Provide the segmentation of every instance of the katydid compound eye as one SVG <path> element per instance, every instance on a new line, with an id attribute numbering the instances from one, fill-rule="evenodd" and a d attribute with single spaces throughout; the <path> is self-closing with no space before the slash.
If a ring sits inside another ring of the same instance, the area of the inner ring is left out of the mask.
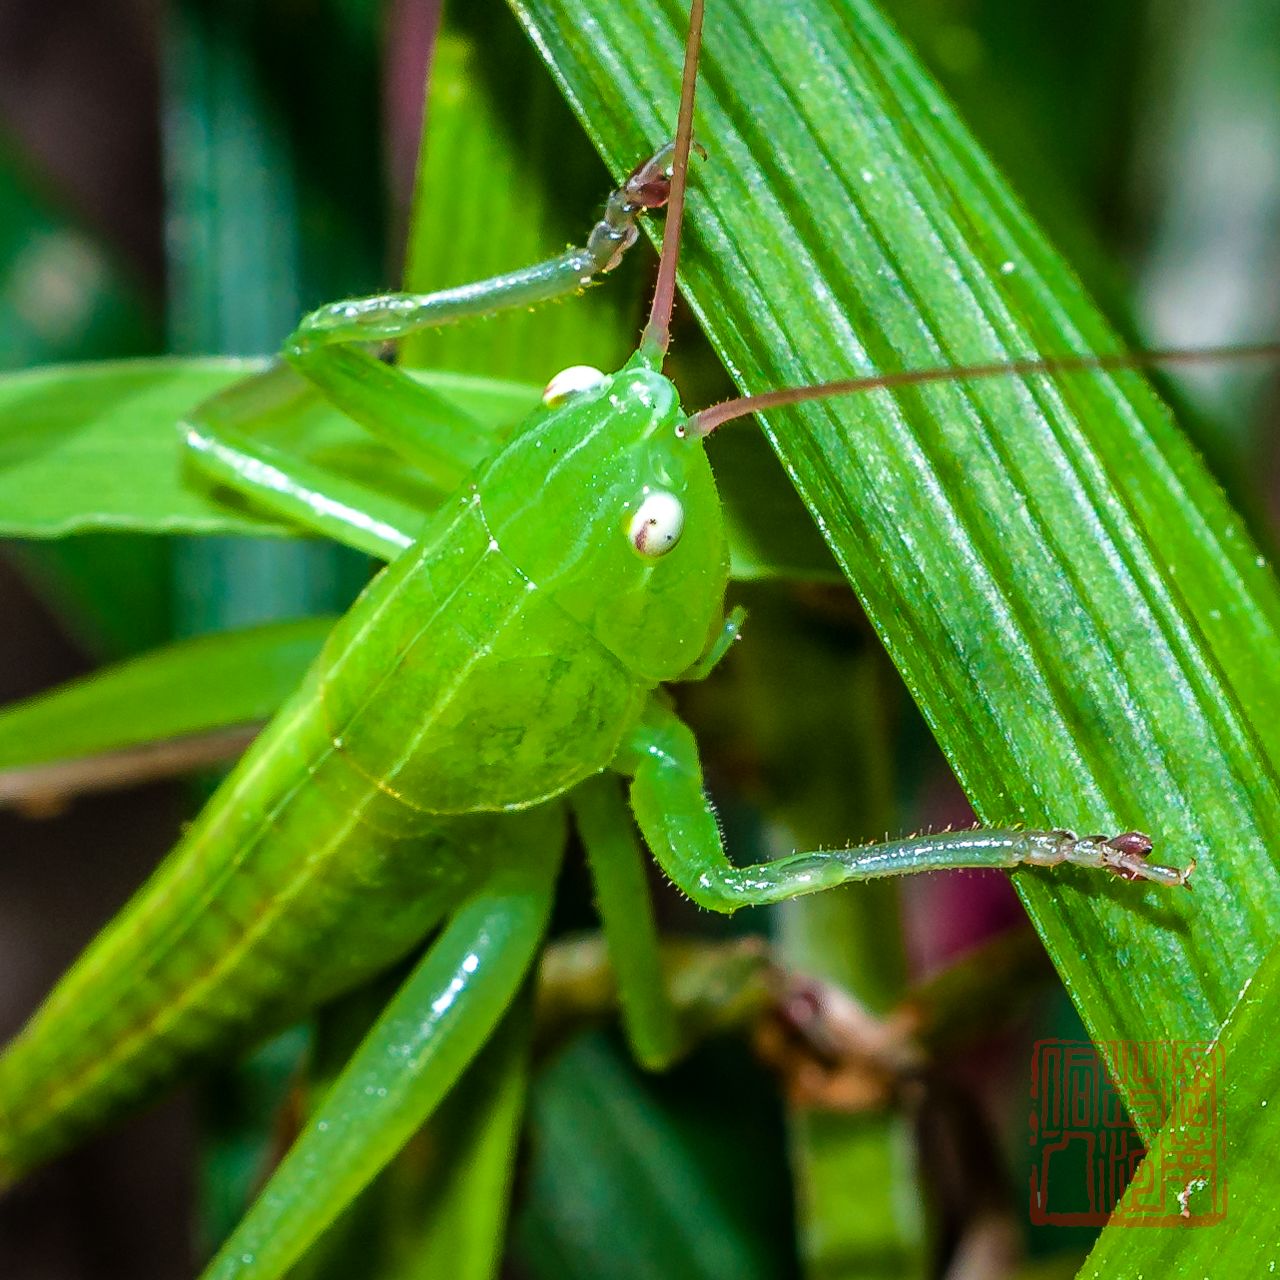
<path id="1" fill-rule="evenodd" d="M 657 491 L 646 494 L 631 519 L 628 532 L 633 545 L 642 556 L 658 558 L 670 551 L 678 542 L 683 530 L 684 520 L 683 506 L 675 495 L 664 491 Z"/>
<path id="2" fill-rule="evenodd" d="M 585 365 L 575 365 L 562 370 L 549 381 L 542 395 L 543 404 L 549 407 L 558 406 L 573 396 L 598 388 L 607 381 L 607 377 L 601 370 Z"/>

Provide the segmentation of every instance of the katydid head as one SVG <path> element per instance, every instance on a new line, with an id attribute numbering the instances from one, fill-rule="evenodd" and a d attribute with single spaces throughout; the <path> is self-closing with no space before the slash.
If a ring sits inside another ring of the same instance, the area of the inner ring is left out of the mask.
<path id="1" fill-rule="evenodd" d="M 702 441 L 682 430 L 686 418 L 673 385 L 639 354 L 612 376 L 578 367 L 552 380 L 543 406 L 477 477 L 478 495 L 495 544 L 528 580 L 530 590 L 546 590 L 628 669 L 654 682 L 674 678 L 694 663 L 721 625 L 727 575 L 727 546 L 720 504 Z"/>

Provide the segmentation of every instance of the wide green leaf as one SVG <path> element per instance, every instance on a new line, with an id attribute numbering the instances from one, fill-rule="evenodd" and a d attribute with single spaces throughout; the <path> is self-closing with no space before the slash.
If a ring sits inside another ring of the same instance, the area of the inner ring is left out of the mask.
<path id="1" fill-rule="evenodd" d="M 226 360 L 136 361 L 44 368 L 0 378 L 0 534 L 16 537 L 56 537 L 89 530 L 167 532 L 256 531 L 258 521 L 219 506 L 183 483 L 176 425 L 189 408 L 257 368 L 252 362 Z"/>
<path id="2" fill-rule="evenodd" d="M 173 359 L 55 367 L 0 377 L 0 535 L 30 538 L 57 537 L 87 529 L 160 533 L 283 535 L 293 531 L 220 491 L 215 493 L 185 466 L 176 425 L 199 402 L 264 367 L 266 362 L 228 359 Z M 298 379 L 296 395 L 266 423 L 265 439 L 275 447 L 387 492 L 402 504 L 424 508 L 433 501 L 430 491 L 395 455 L 369 438 Z M 536 400 L 537 390 L 526 385 L 440 373 L 421 375 L 432 388 L 496 428 L 518 421 Z"/>
<path id="3" fill-rule="evenodd" d="M 1274 771 L 1280 751 L 1280 594 L 1268 567 L 1159 401 L 1137 373 L 960 382 L 770 413 L 763 425 L 984 820 L 1087 829 L 1148 829 L 1166 862 L 1199 862 L 1194 894 L 1173 895 L 1076 875 L 1020 874 L 1017 885 L 1093 1032 L 1101 1038 L 1211 1037 L 1267 948 L 1280 916 L 1280 792 Z M 687 295 L 737 382 L 752 391 L 869 371 L 1118 348 L 1112 333 L 908 50 L 868 2 L 714 0 L 708 17 L 697 130 L 711 157 L 694 170 L 682 280 Z M 686 5 L 599 7 L 582 0 L 512 0 L 616 174 L 671 133 Z"/>

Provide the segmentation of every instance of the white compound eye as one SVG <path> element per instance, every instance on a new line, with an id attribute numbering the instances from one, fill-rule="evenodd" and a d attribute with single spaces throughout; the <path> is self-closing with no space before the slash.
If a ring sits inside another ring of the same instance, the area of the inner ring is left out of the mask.
<path id="1" fill-rule="evenodd" d="M 542 395 L 543 404 L 549 407 L 558 406 L 571 397 L 600 387 L 607 381 L 607 377 L 601 370 L 585 365 L 575 365 L 562 370 L 549 381 Z"/>
<path id="2" fill-rule="evenodd" d="M 682 533 L 684 524 L 683 506 L 677 496 L 665 491 L 654 491 L 645 496 L 631 519 L 628 532 L 633 545 L 640 554 L 652 558 L 661 557 L 675 547 Z"/>

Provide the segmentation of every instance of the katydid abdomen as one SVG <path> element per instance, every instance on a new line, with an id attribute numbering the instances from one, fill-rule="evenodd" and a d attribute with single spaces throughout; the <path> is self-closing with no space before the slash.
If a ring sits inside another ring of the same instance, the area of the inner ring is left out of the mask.
<path id="1" fill-rule="evenodd" d="M 71 971 L 0 1062 L 0 1178 L 12 1177 L 213 1055 L 279 1027 L 405 955 L 501 858 L 510 859 L 561 819 L 552 805 L 538 818 L 526 812 L 608 766 L 656 682 L 689 666 L 714 628 L 726 575 L 722 527 L 702 449 L 687 446 L 691 475 L 675 476 L 645 448 L 581 497 L 584 475 L 601 476 L 600 408 L 581 404 L 541 412 L 436 515 L 418 542 L 376 577 L 334 631 L 303 686 L 258 739 L 153 878 Z M 653 483 L 691 482 L 702 528 L 664 562 L 659 578 L 694 582 L 698 604 L 652 625 L 654 569 L 627 541 L 626 517 Z M 629 412 L 610 414 L 643 442 L 658 422 L 669 426 L 677 409 L 670 383 L 641 369 L 619 375 Z M 546 460 L 537 491 L 509 483 L 531 454 Z M 609 406 L 607 385 L 593 399 Z"/>
<path id="2" fill-rule="evenodd" d="M 440 820 L 410 811 L 358 775 L 332 746 L 321 701 L 313 685 L 296 696 L 253 747 L 204 812 L 120 918 L 69 973 L 0 1063 L 0 1182 L 6 1181 L 207 1057 L 282 1025 L 393 961 L 426 935 L 474 876 L 490 842 L 518 818 L 491 816 Z"/>

